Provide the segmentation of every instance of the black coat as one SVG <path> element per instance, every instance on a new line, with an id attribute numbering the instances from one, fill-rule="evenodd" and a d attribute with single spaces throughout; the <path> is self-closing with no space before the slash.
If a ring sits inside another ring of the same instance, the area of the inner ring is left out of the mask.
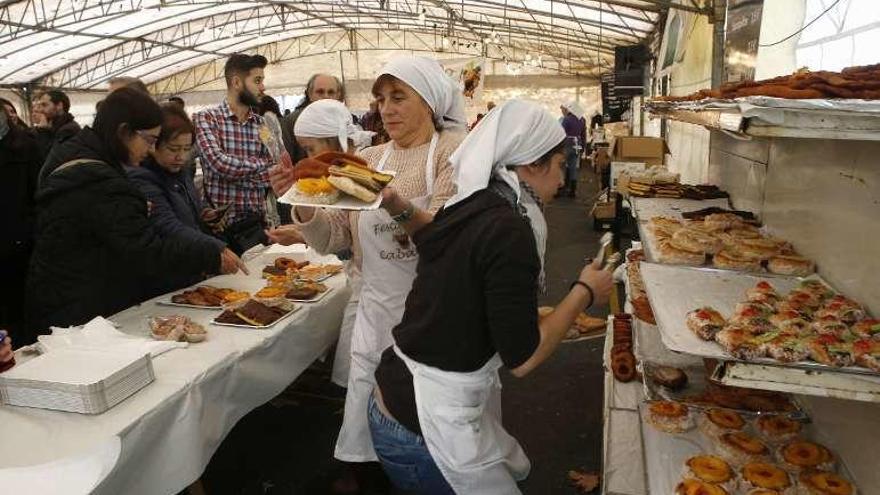
<path id="1" fill-rule="evenodd" d="M 157 278 L 166 277 L 170 273 L 183 274 L 216 273 L 219 269 L 220 251 L 217 247 L 191 243 L 179 238 L 161 238 L 150 221 L 146 198 L 128 178 L 122 166 L 110 158 L 98 136 L 86 127 L 77 136 L 60 146 L 55 155 L 61 164 L 78 159 L 100 160 L 105 163 L 87 163 L 61 167 L 46 177 L 37 194 L 38 221 L 35 247 L 28 276 L 26 309 L 30 330 L 42 333 L 51 325 L 62 326 L 81 324 L 96 316 L 108 316 L 144 300 L 146 288 L 155 287 Z"/>
<path id="2" fill-rule="evenodd" d="M 35 130 L 43 158 L 47 158 L 55 145 L 63 143 L 78 134 L 81 129 L 80 125 L 75 121 L 72 115 L 68 113 L 64 113 L 55 120 L 50 128 L 36 128 Z"/>
<path id="3" fill-rule="evenodd" d="M 0 259 L 4 260 L 15 254 L 29 250 L 32 244 L 34 216 L 34 195 L 36 190 L 38 174 L 42 165 L 41 153 L 35 138 L 29 131 L 19 128 L 15 128 L 0 141 L 0 195 L 0 219 L 2 219 L 3 234 L 0 238 Z"/>
<path id="4" fill-rule="evenodd" d="M 165 239 L 177 237 L 190 243 L 222 251 L 226 246 L 225 242 L 213 236 L 201 220 L 201 212 L 203 207 L 192 176 L 186 169 L 175 174 L 162 169 L 151 156 L 138 167 L 126 167 L 127 175 L 152 205 L 150 219 L 158 234 Z M 203 278 L 199 275 L 185 274 L 180 277 L 168 277 L 156 291 L 156 295 L 194 284 Z"/>

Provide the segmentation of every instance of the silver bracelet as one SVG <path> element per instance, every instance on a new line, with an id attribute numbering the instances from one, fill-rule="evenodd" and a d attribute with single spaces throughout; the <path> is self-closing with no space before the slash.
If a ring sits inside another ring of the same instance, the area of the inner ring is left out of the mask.
<path id="1" fill-rule="evenodd" d="M 391 216 L 392 220 L 399 224 L 405 223 L 409 221 L 414 217 L 415 211 L 415 207 L 411 202 L 408 207 L 403 210 L 402 212 L 397 215 Z"/>

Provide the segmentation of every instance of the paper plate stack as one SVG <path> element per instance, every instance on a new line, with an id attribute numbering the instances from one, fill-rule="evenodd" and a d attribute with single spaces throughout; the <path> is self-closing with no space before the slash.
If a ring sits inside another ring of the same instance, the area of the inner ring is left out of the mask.
<path id="1" fill-rule="evenodd" d="M 132 395 L 153 381 L 155 377 L 150 355 L 130 352 L 112 352 L 83 348 L 66 348 L 52 351 L 21 364 L 0 375 L 0 402 L 10 405 L 49 409 L 90 414 L 100 414 Z"/>

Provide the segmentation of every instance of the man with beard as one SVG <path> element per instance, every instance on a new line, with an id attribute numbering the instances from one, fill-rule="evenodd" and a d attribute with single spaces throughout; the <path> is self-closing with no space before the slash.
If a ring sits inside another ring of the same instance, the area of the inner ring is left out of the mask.
<path id="1" fill-rule="evenodd" d="M 45 116 L 45 122 L 35 128 L 37 137 L 43 157 L 47 156 L 54 145 L 63 142 L 77 134 L 80 130 L 80 126 L 69 112 L 70 108 L 70 100 L 66 94 L 57 90 L 50 90 L 39 96 L 37 108 L 39 112 Z"/>
<path id="2" fill-rule="evenodd" d="M 196 113 L 193 119 L 196 130 L 196 143 L 204 177 L 204 195 L 207 204 L 214 208 L 225 208 L 228 204 L 227 233 L 234 224 L 253 223 L 255 219 L 265 222 L 267 192 L 270 188 L 268 171 L 274 164 L 266 147 L 260 139 L 260 129 L 265 123 L 256 110 L 264 93 L 264 70 L 268 60 L 260 55 L 233 54 L 226 62 L 224 72 L 227 88 L 227 97 L 219 106 Z"/>

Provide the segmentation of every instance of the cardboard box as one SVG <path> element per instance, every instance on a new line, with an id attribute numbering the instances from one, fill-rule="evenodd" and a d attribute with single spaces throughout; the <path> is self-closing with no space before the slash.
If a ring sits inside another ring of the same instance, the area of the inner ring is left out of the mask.
<path id="1" fill-rule="evenodd" d="M 624 136 L 616 139 L 613 145 L 612 152 L 612 160 L 623 162 L 641 162 L 645 163 L 649 166 L 661 165 L 665 163 L 665 156 L 670 152 L 667 144 L 663 138 L 646 137 Z"/>
<path id="2" fill-rule="evenodd" d="M 630 174 L 642 172 L 646 169 L 646 162 L 626 162 L 612 161 L 610 167 L 611 165 L 611 190 L 626 194 L 627 189 L 626 185 L 628 182 L 628 177 Z"/>
<path id="3" fill-rule="evenodd" d="M 597 220 L 613 220 L 616 216 L 616 206 L 614 201 L 605 202 L 597 201 L 594 205 L 592 211 L 592 216 Z"/>

